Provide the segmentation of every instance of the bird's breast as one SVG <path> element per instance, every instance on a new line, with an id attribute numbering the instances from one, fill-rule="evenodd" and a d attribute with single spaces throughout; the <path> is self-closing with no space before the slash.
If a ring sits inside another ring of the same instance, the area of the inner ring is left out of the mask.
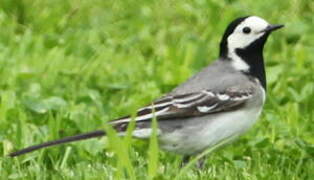
<path id="1" fill-rule="evenodd" d="M 218 144 L 223 141 L 226 142 L 237 137 L 247 131 L 257 120 L 262 110 L 262 106 L 256 106 L 254 107 L 249 107 L 233 111 L 214 114 L 209 115 L 197 118 L 192 118 L 185 120 L 184 124 L 181 128 L 168 133 L 161 134 L 160 139 L 161 146 L 164 150 L 181 154 L 190 155 L 196 154 L 201 152 L 208 148 L 212 147 Z"/>

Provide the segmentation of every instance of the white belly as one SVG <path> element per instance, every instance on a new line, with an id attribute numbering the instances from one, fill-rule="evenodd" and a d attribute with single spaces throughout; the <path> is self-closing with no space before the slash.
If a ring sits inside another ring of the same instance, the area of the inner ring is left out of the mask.
<path id="1" fill-rule="evenodd" d="M 204 117 L 196 122 L 196 119 L 192 119 L 191 121 L 195 121 L 183 128 L 178 130 L 171 133 L 161 135 L 160 138 L 161 148 L 167 151 L 174 152 L 187 155 L 192 154 L 198 153 L 221 142 L 238 136 L 242 134 L 254 124 L 258 118 L 261 112 L 262 108 L 252 108 L 245 110 L 239 110 L 226 113 L 216 114 L 212 116 Z"/>

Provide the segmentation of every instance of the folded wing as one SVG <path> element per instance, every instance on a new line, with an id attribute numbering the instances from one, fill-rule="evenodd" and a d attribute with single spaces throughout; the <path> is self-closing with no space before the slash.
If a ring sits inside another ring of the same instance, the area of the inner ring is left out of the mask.
<path id="1" fill-rule="evenodd" d="M 239 90 L 231 88 L 227 90 L 222 92 L 214 92 L 209 90 L 205 90 L 198 92 L 192 93 L 173 96 L 166 96 L 154 102 L 153 103 L 138 110 L 137 115 L 134 119 L 136 122 L 147 121 L 151 120 L 152 118 L 156 118 L 157 120 L 174 119 L 186 118 L 190 117 L 201 116 L 209 114 L 235 110 L 242 106 L 252 97 L 253 93 L 252 89 Z M 110 122 L 119 130 L 122 131 L 127 125 L 131 118 L 132 117 L 128 116 Z"/>

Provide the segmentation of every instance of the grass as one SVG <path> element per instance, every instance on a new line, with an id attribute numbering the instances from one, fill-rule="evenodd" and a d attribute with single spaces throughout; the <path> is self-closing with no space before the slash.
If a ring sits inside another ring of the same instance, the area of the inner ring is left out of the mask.
<path id="1" fill-rule="evenodd" d="M 205 0 L 183 1 L 163 0 L 158 1 L 130 0 L 121 1 L 109 0 L 91 0 L 87 1 L 75 0 L 64 1 L 60 0 L 1 0 L 0 7 L 0 179 L 172 179 L 176 177 L 180 179 L 310 179 L 314 177 L 314 33 L 314 2 L 305 0 L 280 1 L 272 0 L 267 1 Z M 148 144 L 128 137 L 120 139 L 111 130 L 108 138 L 104 138 L 75 143 L 39 151 L 16 158 L 8 158 L 6 155 L 16 149 L 65 136 L 96 129 L 103 126 L 108 120 L 134 112 L 138 108 L 167 92 L 217 58 L 219 40 L 227 24 L 236 17 L 254 13 L 274 23 L 283 23 L 287 26 L 271 36 L 265 48 L 268 82 L 268 98 L 261 118 L 251 131 L 232 144 L 212 153 L 207 159 L 204 170 L 200 170 L 193 166 L 181 170 L 180 165 L 181 157 L 176 155 L 159 151 L 154 136 Z"/>

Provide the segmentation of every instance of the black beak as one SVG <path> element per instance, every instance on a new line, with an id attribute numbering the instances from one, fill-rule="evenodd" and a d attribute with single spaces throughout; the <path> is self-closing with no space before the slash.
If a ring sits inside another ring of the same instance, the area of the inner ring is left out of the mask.
<path id="1" fill-rule="evenodd" d="M 283 25 L 269 25 L 263 30 L 261 31 L 264 32 L 271 32 L 281 28 L 285 26 Z"/>

